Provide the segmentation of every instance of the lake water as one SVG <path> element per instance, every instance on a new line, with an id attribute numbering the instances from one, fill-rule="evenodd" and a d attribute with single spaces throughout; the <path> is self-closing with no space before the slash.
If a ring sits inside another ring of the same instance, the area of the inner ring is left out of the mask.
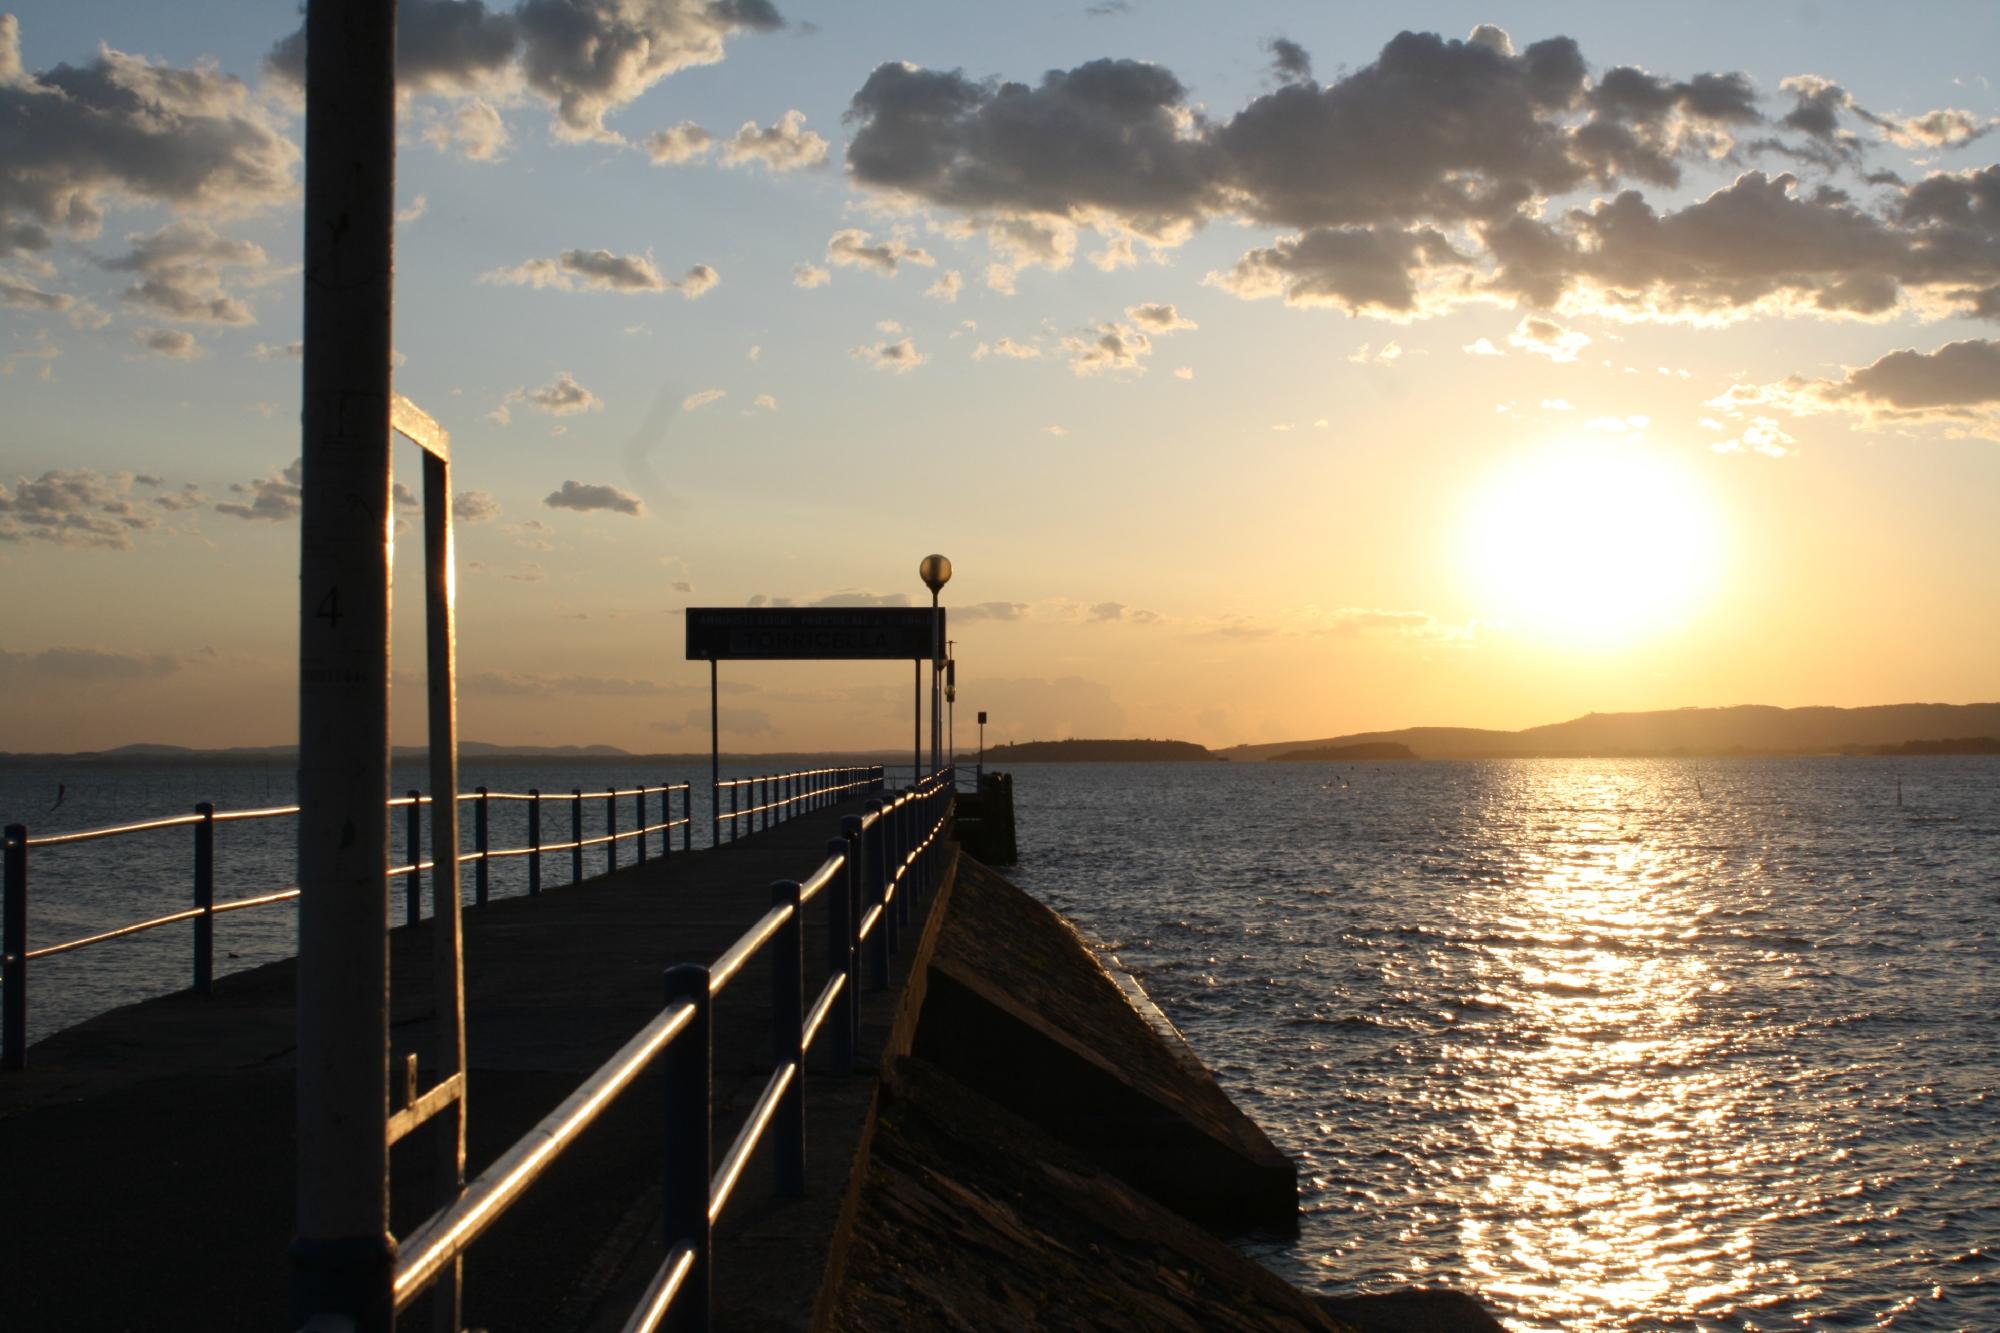
<path id="1" fill-rule="evenodd" d="M 1298 1238 L 1253 1248 L 1289 1278 L 1334 1292 L 1444 1283 L 1479 1289 L 1515 1329 L 2000 1329 L 2000 760 L 1918 760 L 1554 761 L 1325 765 L 1024 765 L 1015 771 L 1022 860 L 1014 874 L 1136 974 L 1238 1101 L 1300 1165 L 1304 1214 Z M 44 833 L 186 810 L 197 799 L 232 808 L 290 801 L 291 771 L 284 765 L 0 773 L 0 813 Z M 34 943 L 175 909 L 187 900 L 188 832 L 34 854 Z M 126 999 L 186 984 L 186 926 L 35 964 L 31 1016 L 39 1033 Z M 290 824 L 227 826 L 219 838 L 219 897 L 290 883 Z M 465 785 L 552 791 L 695 780 L 706 772 L 590 766 L 465 765 Z M 225 916 L 217 926 L 226 969 L 291 952 L 289 908 Z M 495 816 L 494 844 L 524 842 L 513 813 Z M 546 814 L 545 839 L 568 836 L 565 805 Z M 519 892 L 519 864 L 496 874 L 495 892 Z M 62 807 L 47 813 L 57 779 L 70 784 Z"/>

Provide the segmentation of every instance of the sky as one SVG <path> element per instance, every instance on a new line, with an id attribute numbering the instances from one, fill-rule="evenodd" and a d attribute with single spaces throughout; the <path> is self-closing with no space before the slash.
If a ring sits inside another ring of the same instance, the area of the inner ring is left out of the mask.
<path id="1" fill-rule="evenodd" d="M 966 748 L 985 709 L 987 742 L 1080 736 L 1167 736 L 1219 746 L 1416 725 L 1523 727 L 1600 710 L 1994 700 L 2000 651 L 2000 95 L 1989 80 L 2000 15 L 1991 3 L 1726 5 L 1189 3 L 803 4 L 777 0 L 405 0 L 401 7 L 395 384 L 452 432 L 458 527 L 461 735 L 495 743 L 706 749 L 707 669 L 683 659 L 686 606 L 922 605 L 921 557 L 943 552 Z M 278 744 L 295 738 L 303 36 L 289 2 L 17 4 L 0 24 L 0 750 Z M 737 750 L 894 748 L 911 734 L 908 666 L 725 663 L 721 740 Z M 422 739 L 421 585 L 413 524 L 397 543 L 394 739 Z"/>

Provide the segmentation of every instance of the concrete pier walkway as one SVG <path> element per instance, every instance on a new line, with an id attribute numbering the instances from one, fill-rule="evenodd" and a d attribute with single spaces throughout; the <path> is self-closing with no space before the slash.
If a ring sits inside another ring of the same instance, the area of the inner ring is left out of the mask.
<path id="1" fill-rule="evenodd" d="M 289 960 L 218 980 L 209 998 L 183 993 L 124 1007 L 46 1039 L 31 1049 L 26 1072 L 0 1077 L 0 1241 L 9 1276 L 0 1285 L 0 1326 L 8 1329 L 267 1330 L 284 1325 L 293 1185 L 293 965 Z M 769 907 L 771 880 L 806 877 L 821 861 L 852 801 L 715 849 L 673 854 L 532 897 L 501 900 L 464 913 L 469 1055 L 470 1173 L 477 1174 L 660 1010 L 667 966 L 714 959 Z M 618 1326 L 651 1269 L 645 1238 L 657 1220 L 663 1129 L 661 1077 L 650 1071 L 467 1257 L 465 1323 L 468 1327 L 555 1332 Z M 875 1061 L 903 1004 L 916 938 L 907 941 L 888 991 L 863 994 L 863 1037 L 855 1076 L 808 1075 L 808 1199 L 778 1206 L 754 1166 L 717 1232 L 717 1324 L 726 1327 L 798 1326 L 808 1320 L 874 1087 Z M 769 1073 L 768 966 L 757 958 L 716 1001 L 716 1142 L 719 1155 Z M 391 932 L 393 1067 L 414 1050 L 430 1075 L 429 925 Z M 394 1231 L 404 1235 L 430 1211 L 431 1136 L 419 1129 L 393 1153 Z M 824 895 L 806 911 L 806 996 L 816 995 L 825 978 Z"/>

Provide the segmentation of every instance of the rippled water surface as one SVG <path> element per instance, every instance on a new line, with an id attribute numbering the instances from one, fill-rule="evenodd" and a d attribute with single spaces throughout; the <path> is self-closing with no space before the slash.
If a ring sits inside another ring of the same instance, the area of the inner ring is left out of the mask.
<path id="1" fill-rule="evenodd" d="M 1514 1329 L 2000 1329 L 2000 761 L 1984 759 L 1021 766 L 1016 775 L 1023 859 L 1016 874 L 1132 969 L 1244 1106 L 1300 1164 L 1305 1217 L 1298 1240 L 1263 1252 L 1287 1276 L 1334 1291 L 1445 1283 L 1480 1289 Z"/>

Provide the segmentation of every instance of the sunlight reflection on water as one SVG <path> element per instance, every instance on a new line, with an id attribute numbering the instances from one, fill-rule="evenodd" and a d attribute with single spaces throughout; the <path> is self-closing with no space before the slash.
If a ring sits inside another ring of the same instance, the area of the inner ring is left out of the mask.
<path id="1" fill-rule="evenodd" d="M 1305 1218 L 1299 1242 L 1260 1251 L 1289 1274 L 1341 1291 L 1435 1281 L 1479 1288 L 1517 1328 L 2000 1328 L 1997 1088 L 2000 1054 L 1990 1021 L 2000 973 L 2000 763 L 1941 759 L 1895 769 L 1878 760 L 1675 762 L 1024 768 L 1017 776 L 1025 857 L 1019 876 L 1120 954 L 1252 1114 L 1300 1161 Z M 1913 791 L 1909 809 L 1893 805 L 1898 770 Z"/>

